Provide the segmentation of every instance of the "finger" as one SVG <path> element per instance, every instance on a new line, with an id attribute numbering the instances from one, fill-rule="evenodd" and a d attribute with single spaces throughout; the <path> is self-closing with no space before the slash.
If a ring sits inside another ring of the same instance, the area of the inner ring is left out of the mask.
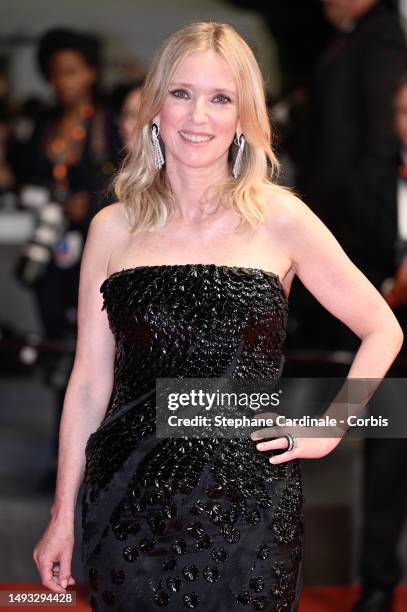
<path id="1" fill-rule="evenodd" d="M 258 420 L 263 420 L 270 419 L 274 422 L 279 415 L 277 412 L 267 411 L 268 412 L 255 413 L 252 418 L 253 418 L 257 421 Z"/>
<path id="2" fill-rule="evenodd" d="M 273 412 L 267 412 L 254 415 L 254 419 L 258 421 L 260 426 L 261 422 L 259 419 L 266 420 L 271 424 L 267 427 L 264 427 L 250 433 L 250 437 L 253 441 L 267 437 L 268 438 L 277 437 L 275 432 L 278 428 L 274 424 L 279 413 Z"/>
<path id="3" fill-rule="evenodd" d="M 70 556 L 64 556 L 61 558 L 61 562 L 59 578 L 59 583 L 65 590 L 66 588 L 69 580 L 71 576 L 71 560 Z"/>
<path id="4" fill-rule="evenodd" d="M 279 437 L 280 428 L 278 427 L 266 427 L 268 428 L 263 428 L 255 431 L 250 434 L 250 438 L 254 441 L 260 440 L 266 438 L 275 438 Z"/>
<path id="5" fill-rule="evenodd" d="M 68 584 L 68 586 L 71 586 L 76 584 L 76 582 L 73 576 L 72 575 L 69 579 Z"/>
<path id="6" fill-rule="evenodd" d="M 63 592 L 59 584 L 59 561 L 57 562 L 53 559 L 47 559 L 43 566 L 46 570 L 42 572 L 43 584 L 55 592 Z M 55 564 L 58 563 L 58 565 Z"/>
<path id="7" fill-rule="evenodd" d="M 280 449 L 284 449 L 288 448 L 288 442 L 286 438 L 277 438 L 277 439 L 261 442 L 257 444 L 256 443 L 256 448 L 260 451 L 264 451 Z"/>
<path id="8" fill-rule="evenodd" d="M 50 561 L 39 561 L 39 571 L 41 578 L 42 584 L 54 592 L 64 592 L 57 582 L 58 578 L 52 575 L 52 571 L 53 561 L 49 560 Z"/>
<path id="9" fill-rule="evenodd" d="M 287 451 L 278 455 L 273 456 L 268 460 L 274 465 L 280 464 L 286 462 L 287 462 L 296 458 L 296 454 L 294 450 L 290 451 Z"/>

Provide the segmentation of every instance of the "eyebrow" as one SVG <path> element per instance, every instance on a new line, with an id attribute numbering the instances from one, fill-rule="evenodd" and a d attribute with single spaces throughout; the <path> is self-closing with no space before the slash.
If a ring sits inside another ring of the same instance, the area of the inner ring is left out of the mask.
<path id="1" fill-rule="evenodd" d="M 223 92 L 227 93 L 232 96 L 236 96 L 235 92 L 227 88 L 223 87 L 216 87 L 212 89 L 207 93 L 212 93 Z M 171 84 L 171 87 L 177 86 L 190 88 L 191 89 L 195 88 L 192 84 L 188 83 L 183 83 L 177 82 Z"/>

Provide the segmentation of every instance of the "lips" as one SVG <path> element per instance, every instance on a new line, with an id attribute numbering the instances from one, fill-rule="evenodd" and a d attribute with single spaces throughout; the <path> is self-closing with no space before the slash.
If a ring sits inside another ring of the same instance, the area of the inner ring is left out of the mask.
<path id="1" fill-rule="evenodd" d="M 183 139 L 184 140 L 190 143 L 199 144 L 208 142 L 214 138 L 214 136 L 206 133 L 201 133 L 189 132 L 182 130 L 179 133 Z"/>

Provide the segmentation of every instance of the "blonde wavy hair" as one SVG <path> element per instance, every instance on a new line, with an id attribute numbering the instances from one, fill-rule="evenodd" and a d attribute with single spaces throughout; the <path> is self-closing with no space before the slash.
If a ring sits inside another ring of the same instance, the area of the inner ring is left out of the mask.
<path id="1" fill-rule="evenodd" d="M 235 78 L 241 128 L 246 140 L 242 171 L 238 179 L 233 178 L 231 170 L 233 163 L 232 143 L 229 152 L 229 175 L 217 185 L 212 187 L 214 200 L 220 205 L 232 208 L 240 218 L 237 230 L 250 226 L 254 227 L 263 222 L 270 196 L 275 190 L 286 191 L 274 182 L 281 167 L 272 149 L 272 131 L 266 105 L 263 78 L 252 50 L 231 25 L 214 21 L 192 23 L 170 36 L 158 52 L 147 75 L 141 94 L 139 111 L 136 125 L 133 133 L 134 145 L 125 158 L 122 166 L 114 181 L 114 187 L 118 200 L 125 204 L 133 234 L 146 230 L 153 231 L 164 226 L 175 203 L 165 168 L 158 171 L 154 166 L 151 136 L 151 124 L 162 108 L 173 78 L 182 60 L 191 53 L 213 49 L 228 63 Z"/>

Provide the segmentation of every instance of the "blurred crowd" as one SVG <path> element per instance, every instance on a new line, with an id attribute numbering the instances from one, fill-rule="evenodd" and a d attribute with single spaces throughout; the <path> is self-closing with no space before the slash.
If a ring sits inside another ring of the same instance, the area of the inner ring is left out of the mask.
<path id="1" fill-rule="evenodd" d="M 406 330 L 407 294 L 407 52 L 405 36 L 396 11 L 380 0 L 322 0 L 323 15 L 331 29 L 325 48 L 308 71 L 310 78 L 290 82 L 277 98 L 269 99 L 270 114 L 277 133 L 276 147 L 283 163 L 281 181 L 292 187 L 331 230 L 348 255 L 381 292 Z M 0 66 L 0 213 L 30 210 L 35 218 L 34 232 L 22 249 L 14 271 L 19 282 L 32 291 L 47 340 L 73 339 L 76 332 L 76 307 L 81 255 L 89 223 L 96 211 L 114 200 L 110 181 L 132 143 L 132 134 L 144 75 L 106 91 L 101 87 L 103 68 L 99 39 L 92 34 L 61 27 L 44 32 L 37 44 L 37 68 L 53 94 L 52 106 L 33 96 L 16 106 L 10 102 L 8 76 Z M 297 280 L 293 285 L 287 343 L 289 349 L 356 350 L 357 339 L 317 303 Z M 370 588 L 389 593 L 399 578 L 400 568 L 394 551 L 407 503 L 401 492 L 396 514 L 387 532 L 379 511 L 367 521 L 370 531 L 364 534 L 363 580 Z M 368 447 L 368 459 L 374 466 L 365 492 L 369 505 L 374 496 L 377 509 L 377 487 L 388 487 L 388 496 L 398 495 L 397 483 L 407 465 L 406 443 L 400 440 L 395 465 L 387 448 Z M 380 546 L 388 546 L 386 572 L 377 566 L 375 528 L 381 524 Z M 61 407 L 65 389 L 62 381 L 57 390 L 57 405 Z"/>
<path id="2" fill-rule="evenodd" d="M 277 132 L 276 144 L 284 169 L 281 180 L 292 187 L 328 226 L 353 261 L 382 293 L 402 320 L 405 316 L 407 269 L 405 254 L 407 241 L 406 197 L 406 130 L 407 78 L 405 38 L 396 12 L 379 0 L 322 0 L 323 15 L 331 30 L 323 52 L 306 71 L 307 78 L 290 79 L 277 98 L 269 98 L 270 114 Z M 0 69 L 0 211 L 31 210 L 36 224 L 34 233 L 23 249 L 15 270 L 16 276 L 23 285 L 32 289 L 46 338 L 74 337 L 75 315 L 80 259 L 88 225 L 97 210 L 114 199 L 110 186 L 112 178 L 131 142 L 132 125 L 137 116 L 138 95 L 143 82 L 142 74 L 129 82 L 116 84 L 109 92 L 102 88 L 104 70 L 99 39 L 93 34 L 55 27 L 44 33 L 38 42 L 36 57 L 37 69 L 53 94 L 54 103 L 50 105 L 33 96 L 16 106 L 9 101 L 8 75 Z M 293 288 L 288 349 L 355 350 L 357 339 L 319 306 L 298 281 Z"/>
<path id="3" fill-rule="evenodd" d="M 0 169 L 0 214 L 29 212 L 34 221 L 33 233 L 22 247 L 13 269 L 15 280 L 31 293 L 42 328 L 41 344 L 48 348 L 43 349 L 41 364 L 46 382 L 56 396 L 56 406 L 53 456 L 56 461 L 59 423 L 67 381 L 73 361 L 81 255 L 91 219 L 100 208 L 114 201 L 110 181 L 131 144 L 131 134 L 137 114 L 139 94 L 143 81 L 142 77 L 119 85 L 109 92 L 104 92 L 100 86 L 102 71 L 100 41 L 92 34 L 65 28 L 54 28 L 44 32 L 39 41 L 36 56 L 38 70 L 52 92 L 54 102 L 51 106 L 38 99 L 28 99 L 16 109 L 8 104 L 8 83 L 4 73 L 0 81 Z M 1 351 L 0 369 L 10 372 L 24 354 L 30 357 L 30 352 L 7 351 L 7 347 Z M 0 338 L 19 340 L 18 335 L 0 322 Z M 44 481 L 45 489 L 52 488 L 56 469 L 54 464 Z M 27 343 L 39 344 L 38 335 Z"/>

